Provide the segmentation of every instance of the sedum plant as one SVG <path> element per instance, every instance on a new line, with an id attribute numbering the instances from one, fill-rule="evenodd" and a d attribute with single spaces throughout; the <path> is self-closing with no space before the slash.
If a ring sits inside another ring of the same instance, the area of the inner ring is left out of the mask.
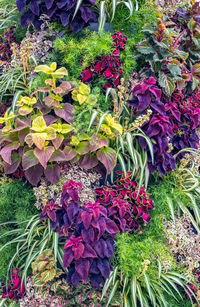
<path id="1" fill-rule="evenodd" d="M 81 167 L 88 169 L 95 167 L 100 162 L 104 165 L 107 172 L 110 173 L 115 166 L 116 162 L 116 152 L 109 145 L 109 140 L 117 135 L 122 133 L 122 127 L 109 115 L 105 116 L 100 110 L 96 111 L 96 115 L 91 123 L 90 117 L 93 110 L 94 113 L 97 97 L 91 91 L 90 86 L 83 84 L 78 84 L 68 81 L 58 81 L 67 75 L 67 70 L 63 67 L 57 69 L 56 63 L 52 63 L 51 66 L 45 65 L 36 66 L 35 72 L 44 74 L 48 77 L 45 81 L 45 87 L 37 89 L 29 96 L 20 96 L 17 102 L 13 107 L 15 112 L 6 112 L 3 118 L 0 118 L 0 122 L 5 125 L 1 131 L 1 149 L 0 154 L 4 162 L 4 170 L 6 174 L 13 174 L 19 167 L 23 170 L 26 178 L 32 185 L 37 185 L 42 177 L 43 173 L 50 182 L 54 184 L 60 179 L 60 168 L 59 163 L 74 160 L 78 161 Z M 104 129 L 98 124 L 99 120 L 102 125 L 105 120 Z M 70 99 L 75 102 L 73 104 L 68 102 Z M 90 129 L 86 126 L 87 122 Z"/>

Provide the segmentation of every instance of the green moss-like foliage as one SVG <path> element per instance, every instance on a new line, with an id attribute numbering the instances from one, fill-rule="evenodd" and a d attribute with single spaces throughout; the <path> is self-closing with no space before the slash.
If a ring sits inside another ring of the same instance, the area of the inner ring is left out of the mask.
<path id="1" fill-rule="evenodd" d="M 32 188 L 19 180 L 7 182 L 0 185 L 0 223 L 11 221 L 17 221 L 19 222 L 27 220 L 32 215 L 38 213 L 34 205 L 35 201 L 35 197 Z"/>
<path id="2" fill-rule="evenodd" d="M 18 228 L 18 226 L 22 227 L 27 224 L 22 222 L 30 219 L 33 215 L 37 213 L 37 209 L 34 207 L 35 199 L 32 188 L 19 180 L 12 181 L 5 182 L 0 185 L 0 224 L 12 221 L 17 222 L 14 224 L 5 224 L 2 226 L 0 226 L 0 248 L 10 240 L 14 239 L 15 234 L 8 236 L 4 236 L 7 232 Z M 16 251 L 16 247 L 14 243 L 13 245 L 9 245 L 0 251 L 0 280 L 5 281 L 7 272 L 9 263 Z"/>
<path id="3" fill-rule="evenodd" d="M 157 19 L 157 11 L 153 1 L 151 0 L 147 0 L 149 1 L 144 1 L 147 3 L 140 3 L 139 6 L 139 10 L 137 11 L 136 12 L 134 7 L 133 13 L 131 17 L 127 19 L 129 15 L 129 11 L 125 8 L 123 4 L 119 5 L 117 8 L 114 20 L 113 21 L 113 25 L 114 31 L 122 30 L 123 31 L 125 35 L 127 35 L 129 39 L 131 38 L 134 45 L 144 38 L 142 31 L 141 31 L 145 23 L 154 23 Z"/>
<path id="4" fill-rule="evenodd" d="M 165 261 L 169 261 L 173 267 L 174 265 L 174 261 L 173 257 L 170 252 L 168 247 L 164 241 L 158 240 L 151 237 L 146 237 L 138 235 L 129 235 L 128 233 L 124 233 L 117 236 L 116 243 L 117 257 L 121 272 L 127 276 L 132 276 L 134 275 L 139 276 L 143 272 L 144 266 L 144 261 L 146 260 L 150 261 L 146 271 L 151 277 L 156 279 L 158 272 L 158 264 L 157 259 L 159 259 L 161 263 Z"/>

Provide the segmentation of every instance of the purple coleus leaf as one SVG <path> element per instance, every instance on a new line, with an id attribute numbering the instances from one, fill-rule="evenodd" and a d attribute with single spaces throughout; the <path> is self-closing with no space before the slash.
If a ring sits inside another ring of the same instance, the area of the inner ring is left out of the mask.
<path id="1" fill-rule="evenodd" d="M 66 248 L 68 249 L 65 249 L 63 256 L 63 264 L 64 268 L 68 268 L 71 263 L 72 262 L 74 258 L 71 248 Z"/>
<path id="2" fill-rule="evenodd" d="M 39 8 L 39 6 L 40 0 L 32 0 L 29 7 L 30 9 L 33 13 L 34 14 L 38 16 L 40 11 Z"/>
<path id="3" fill-rule="evenodd" d="M 81 277 L 84 281 L 86 281 L 88 277 L 89 270 L 91 262 L 89 260 L 85 259 L 81 259 L 75 262 L 75 268 L 77 272 Z"/>
<path id="4" fill-rule="evenodd" d="M 71 247 L 72 251 L 74 254 L 74 259 L 77 260 L 81 258 L 84 251 L 84 244 L 82 244 L 83 240 L 80 236 L 76 238 L 73 234 L 66 242 L 64 248 L 65 249 L 69 247 Z"/>
<path id="5" fill-rule="evenodd" d="M 59 205 L 55 204 L 55 203 L 52 199 L 49 204 L 48 202 L 47 206 L 46 204 L 41 214 L 41 217 L 45 217 L 47 215 L 52 221 L 56 222 L 56 212 L 58 209 L 62 209 L 61 208 Z"/>
<path id="6" fill-rule="evenodd" d="M 91 212 L 87 211 L 83 211 L 81 214 L 81 218 L 83 222 L 85 228 L 87 231 L 90 226 L 92 220 L 93 214 Z"/>
<path id="7" fill-rule="evenodd" d="M 45 0 L 45 3 L 46 7 L 48 10 L 52 7 L 54 0 Z"/>
<path id="8" fill-rule="evenodd" d="M 20 14 L 22 14 L 26 7 L 26 0 L 16 0 L 17 9 L 19 10 Z"/>
<path id="9" fill-rule="evenodd" d="M 115 222 L 108 218 L 105 219 L 106 225 L 106 230 L 109 234 L 114 235 L 115 235 L 119 232 L 119 228 L 118 227 L 115 223 Z"/>
<path id="10" fill-rule="evenodd" d="M 97 266 L 101 273 L 103 277 L 108 278 L 110 274 L 110 265 L 109 261 L 105 258 L 103 259 L 98 259 L 97 262 Z"/>
<path id="11" fill-rule="evenodd" d="M 85 247 L 84 251 L 82 255 L 82 258 L 96 258 L 97 256 L 96 252 L 95 251 L 89 244 L 86 244 Z"/>

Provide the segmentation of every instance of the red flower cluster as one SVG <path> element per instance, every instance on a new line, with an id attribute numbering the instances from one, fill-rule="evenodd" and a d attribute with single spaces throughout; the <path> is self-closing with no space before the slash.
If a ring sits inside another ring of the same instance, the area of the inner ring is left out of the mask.
<path id="1" fill-rule="evenodd" d="M 1 34 L 0 41 L 0 60 L 2 61 L 9 62 L 11 59 L 12 53 L 11 46 L 15 41 L 15 27 L 10 27 L 2 36 Z"/>
<path id="2" fill-rule="evenodd" d="M 105 186 L 101 189 L 96 190 L 97 196 L 97 202 L 104 206 L 108 208 L 109 217 L 113 219 L 117 225 L 121 228 L 122 231 L 129 230 L 129 231 L 133 229 L 137 231 L 141 231 L 141 220 L 146 224 L 151 220 L 150 214 L 146 213 L 154 208 L 153 203 L 143 186 L 138 191 L 137 183 L 132 181 L 131 180 L 131 173 L 128 173 L 127 177 L 123 175 L 121 179 L 115 185 L 111 186 Z"/>
<path id="3" fill-rule="evenodd" d="M 16 301 L 21 298 L 22 298 L 25 291 L 24 282 L 22 284 L 21 281 L 19 271 L 18 269 L 14 269 L 12 270 L 11 271 L 11 276 L 10 274 L 11 282 L 7 284 L 9 285 L 3 287 L 3 291 L 2 298 L 8 298 Z"/>
<path id="4" fill-rule="evenodd" d="M 113 46 L 114 50 L 112 56 L 104 56 L 97 58 L 96 62 L 92 63 L 91 65 L 81 72 L 82 79 L 83 80 L 81 81 L 86 83 L 100 76 L 104 76 L 107 81 L 104 86 L 104 90 L 105 89 L 112 87 L 116 87 L 119 85 L 120 81 L 120 77 L 122 74 L 122 68 L 121 68 L 123 64 L 120 59 L 119 52 L 124 50 L 126 46 L 127 38 L 121 31 L 118 31 L 112 36 L 113 40 Z"/>

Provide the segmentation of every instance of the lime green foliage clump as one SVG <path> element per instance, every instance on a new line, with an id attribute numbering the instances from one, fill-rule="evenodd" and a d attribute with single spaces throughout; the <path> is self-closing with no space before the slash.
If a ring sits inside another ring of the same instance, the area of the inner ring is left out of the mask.
<path id="1" fill-rule="evenodd" d="M 111 55 L 112 51 L 112 38 L 110 33 L 103 33 L 100 35 L 96 32 L 92 32 L 88 30 L 85 30 L 80 38 L 78 34 L 64 35 L 63 34 L 62 38 L 56 38 L 54 45 L 56 52 L 59 51 L 62 56 L 61 60 L 62 64 L 66 67 L 69 73 L 70 78 L 74 80 L 79 78 L 82 70 L 86 67 L 90 65 L 94 61 L 96 57 L 104 55 Z"/>
<path id="2" fill-rule="evenodd" d="M 153 278 L 157 278 L 158 268 L 158 259 L 164 268 L 167 264 L 166 269 L 172 269 L 174 266 L 174 261 L 173 257 L 170 252 L 168 247 L 164 242 L 160 240 L 156 240 L 150 237 L 140 237 L 140 235 L 135 235 L 135 236 L 124 233 L 117 236 L 116 245 L 117 253 L 117 257 L 120 269 L 123 274 L 127 276 L 131 276 L 135 275 L 138 278 L 146 273 Z"/>

